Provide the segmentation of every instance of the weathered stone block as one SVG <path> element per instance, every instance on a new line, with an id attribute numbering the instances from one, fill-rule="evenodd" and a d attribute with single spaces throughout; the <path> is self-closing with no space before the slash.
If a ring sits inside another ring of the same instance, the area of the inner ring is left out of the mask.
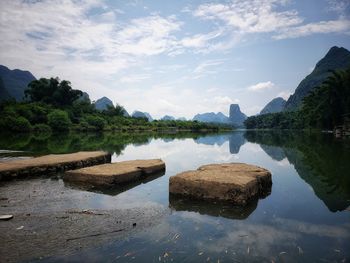
<path id="1" fill-rule="evenodd" d="M 148 160 L 140 160 L 126 161 L 108 164 L 99 165 L 80 169 L 77 170 L 67 171 L 64 177 L 64 180 L 71 181 L 80 182 L 100 186 L 108 186 L 110 185 L 126 183 L 140 179 L 143 176 L 165 170 L 165 164 L 162 160 L 158 159 L 152 159 Z"/>
<path id="2" fill-rule="evenodd" d="M 54 154 L 33 158 L 28 159 L 5 162 L 0 163 L 0 180 L 7 180 L 12 178 L 29 176 L 30 175 L 43 175 L 69 169 L 75 169 L 88 166 L 110 162 L 111 160 L 111 154 L 101 151 L 96 151 L 94 152 L 81 152 L 66 154 Z"/>
<path id="3" fill-rule="evenodd" d="M 244 205 L 254 198 L 258 198 L 265 195 L 270 192 L 272 183 L 271 178 L 271 173 L 267 170 L 257 166 L 240 163 L 231 163 L 227 164 L 212 164 L 199 167 L 197 170 L 184 172 L 169 178 L 169 190 L 171 194 L 181 195 L 197 199 L 212 199 L 216 200 L 229 201 L 237 205 Z"/>

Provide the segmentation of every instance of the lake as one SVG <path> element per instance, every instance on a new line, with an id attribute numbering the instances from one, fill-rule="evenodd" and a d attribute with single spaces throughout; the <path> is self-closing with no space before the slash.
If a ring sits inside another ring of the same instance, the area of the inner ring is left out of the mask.
<path id="1" fill-rule="evenodd" d="M 166 172 L 152 177 L 146 180 L 106 191 L 82 188 L 64 183 L 60 176 L 33 178 L 2 183 L 0 187 L 0 197 L 7 197 L 10 201 L 29 189 L 34 193 L 0 207 L 0 212 L 28 213 L 41 215 L 74 209 L 90 209 L 113 214 L 113 211 L 129 211 L 131 220 L 149 216 L 147 220 L 141 222 L 121 236 L 111 231 L 81 238 L 82 247 L 65 250 L 65 242 L 62 247 L 41 249 L 38 244 L 31 248 L 32 252 L 21 253 L 21 249 L 32 242 L 29 238 L 19 246 L 14 241 L 17 232 L 26 230 L 26 220 L 22 221 L 24 229 L 18 231 L 16 223 L 12 223 L 14 237 L 1 237 L 13 241 L 7 251 L 0 250 L 3 255 L 10 253 L 14 261 L 69 262 L 293 262 L 344 262 L 350 260 L 350 140 L 337 139 L 331 134 L 293 132 L 251 131 L 236 131 L 222 134 L 198 134 L 190 133 L 168 134 L 76 134 L 53 136 L 17 135 L 0 136 L 0 149 L 12 150 L 17 152 L 1 152 L 2 161 L 50 153 L 63 153 L 84 150 L 105 150 L 113 153 L 112 162 L 135 159 L 160 158 L 166 163 Z M 251 202 L 248 206 L 240 208 L 221 203 L 192 201 L 170 196 L 168 190 L 169 177 L 183 171 L 196 169 L 203 164 L 241 162 L 258 165 L 272 171 L 272 192 L 265 198 Z M 46 189 L 46 194 L 40 195 L 40 189 Z M 56 199 L 61 192 L 65 198 Z M 52 231 L 48 227 L 43 234 Z"/>

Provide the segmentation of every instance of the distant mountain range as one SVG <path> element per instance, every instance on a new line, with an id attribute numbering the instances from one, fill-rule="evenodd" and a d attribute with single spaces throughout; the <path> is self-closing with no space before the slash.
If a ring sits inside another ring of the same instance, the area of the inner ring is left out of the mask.
<path id="1" fill-rule="evenodd" d="M 171 120 L 169 121 L 174 120 L 175 120 L 175 117 L 167 115 L 164 116 L 160 119 L 163 120 L 169 120 L 167 121 Z"/>
<path id="2" fill-rule="evenodd" d="M 283 111 L 284 108 L 287 101 L 280 97 L 277 97 L 269 102 L 260 112 L 260 114 L 274 113 Z"/>
<path id="3" fill-rule="evenodd" d="M 272 100 L 261 110 L 260 114 L 273 113 L 285 110 L 295 110 L 300 107 L 303 99 L 311 91 L 325 81 L 330 74 L 331 70 L 345 69 L 350 67 L 350 53 L 346 48 L 333 46 L 327 53 L 316 65 L 313 71 L 300 82 L 293 95 L 291 95 L 287 101 L 279 97 Z M 12 98 L 20 101 L 24 99 L 24 92 L 30 82 L 36 79 L 29 71 L 24 71 L 17 69 L 11 70 L 5 66 L 0 65 L 0 101 L 6 100 Z M 201 122 L 229 124 L 238 127 L 243 126 L 243 122 L 248 117 L 242 113 L 238 104 L 230 104 L 229 117 L 220 112 L 216 113 L 212 112 L 203 113 L 195 115 L 193 119 Z M 101 110 L 107 109 L 108 105 L 113 106 L 113 101 L 106 97 L 102 97 L 95 102 L 96 109 Z M 135 111 L 131 116 L 138 118 L 146 118 L 150 121 L 154 120 L 148 112 Z M 80 99 L 90 101 L 89 96 L 85 91 Z M 175 120 L 173 116 L 166 115 L 160 120 Z M 124 116 L 130 116 L 126 111 Z M 185 120 L 183 117 L 178 120 Z"/>
<path id="4" fill-rule="evenodd" d="M 132 115 L 132 117 L 137 118 L 145 118 L 149 120 L 147 121 L 153 121 L 153 119 L 149 113 L 145 112 L 138 111 L 134 111 Z"/>
<path id="5" fill-rule="evenodd" d="M 293 95 L 290 96 L 285 105 L 284 110 L 295 110 L 301 106 L 302 100 L 311 91 L 318 86 L 330 76 L 332 70 L 346 69 L 346 68 L 350 67 L 350 52 L 346 49 L 342 47 L 338 47 L 334 46 L 328 52 L 316 65 L 313 71 L 300 82 Z"/>
<path id="6" fill-rule="evenodd" d="M 114 106 L 112 101 L 108 98 L 107 97 L 103 97 L 95 101 L 95 108 L 98 110 L 105 110 L 109 107 L 107 106 L 112 106 L 112 107 Z"/>
<path id="7" fill-rule="evenodd" d="M 229 118 L 222 113 L 220 112 L 216 113 L 212 112 L 208 112 L 210 113 L 196 114 L 192 119 L 200 122 L 215 123 L 229 123 Z"/>
<path id="8" fill-rule="evenodd" d="M 287 101 L 281 98 L 276 98 L 269 102 L 262 110 L 260 114 L 274 113 L 276 112 L 297 110 L 301 105 L 303 100 L 312 90 L 316 88 L 324 82 L 330 75 L 332 70 L 342 70 L 350 67 L 350 53 L 346 48 L 333 46 L 327 53 L 320 61 L 318 61 L 313 71 L 302 80 L 297 87 L 294 93 L 289 97 Z"/>
<path id="9" fill-rule="evenodd" d="M 103 97 L 95 101 L 95 108 L 100 111 L 107 110 L 109 106 L 112 107 L 114 107 L 112 100 L 106 97 Z M 123 116 L 126 117 L 130 117 L 129 113 L 124 109 Z M 83 95 L 84 97 L 84 93 L 85 93 L 84 91 Z"/>
<path id="10" fill-rule="evenodd" d="M 231 104 L 230 107 L 229 116 L 227 116 L 220 112 L 216 113 L 212 112 L 200 114 L 195 115 L 193 119 L 201 122 L 214 123 L 219 123 L 232 125 L 238 127 L 239 127 L 243 126 L 243 122 L 248 117 L 243 113 L 242 113 L 238 104 Z"/>
<path id="11" fill-rule="evenodd" d="M 5 66 L 0 65 L 0 101 L 5 100 L 12 98 L 18 101 L 22 101 L 24 98 L 24 92 L 30 82 L 37 79 L 28 71 L 24 71 L 17 69 L 11 70 Z"/>
<path id="12" fill-rule="evenodd" d="M 88 93 L 84 92 L 83 93 L 78 99 L 78 101 L 86 101 L 90 103 L 91 103 L 91 101 Z"/>

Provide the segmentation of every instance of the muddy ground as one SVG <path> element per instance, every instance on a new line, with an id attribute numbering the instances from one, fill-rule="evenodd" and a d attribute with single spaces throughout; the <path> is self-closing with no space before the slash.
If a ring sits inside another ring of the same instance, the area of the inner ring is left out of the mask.
<path id="1" fill-rule="evenodd" d="M 0 183 L 0 214 L 11 214 L 15 217 L 8 221 L 0 221 L 0 262 L 13 262 L 35 260 L 57 255 L 64 256 L 84 249 L 95 248 L 110 242 L 125 238 L 147 228 L 158 224 L 167 213 L 167 209 L 154 203 L 147 204 L 137 203 L 133 205 L 122 204 L 123 200 L 113 203 L 115 196 L 107 196 L 105 201 L 110 203 L 107 208 L 103 205 L 95 204 L 102 201 L 94 196 L 101 197 L 101 194 L 68 187 L 60 178 L 45 178 L 41 177 Z"/>

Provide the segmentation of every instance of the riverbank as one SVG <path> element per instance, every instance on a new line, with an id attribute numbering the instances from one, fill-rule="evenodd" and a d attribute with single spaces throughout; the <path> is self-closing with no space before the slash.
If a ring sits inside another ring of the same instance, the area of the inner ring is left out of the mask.
<path id="1" fill-rule="evenodd" d="M 114 204 L 110 202 L 108 207 L 101 208 L 91 203 L 98 194 L 77 189 L 65 185 L 59 174 L 50 178 L 34 178 L 1 183 L 0 206 L 0 214 L 11 214 L 15 217 L 8 221 L 1 221 L 0 229 L 2 244 L 0 248 L 1 262 L 15 262 L 31 260 L 37 260 L 55 255 L 65 256 L 82 250 L 96 247 L 109 242 L 122 239 L 157 224 L 168 213 L 165 208 L 155 204 L 147 204 L 125 208 L 118 203 Z M 108 196 L 104 199 L 113 201 L 113 196 Z"/>

